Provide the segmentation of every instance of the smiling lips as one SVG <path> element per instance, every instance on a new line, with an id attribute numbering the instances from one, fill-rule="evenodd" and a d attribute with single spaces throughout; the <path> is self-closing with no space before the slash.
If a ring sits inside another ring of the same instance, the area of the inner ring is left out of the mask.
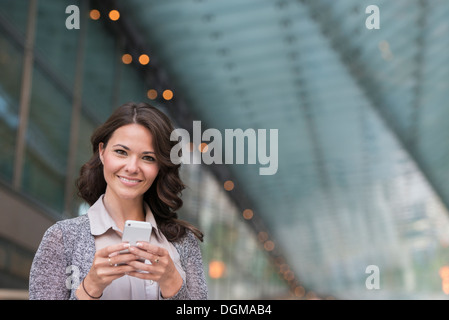
<path id="1" fill-rule="evenodd" d="M 124 184 L 129 186 L 133 186 L 137 184 L 142 181 L 142 180 L 126 178 L 121 176 L 117 176 Z"/>

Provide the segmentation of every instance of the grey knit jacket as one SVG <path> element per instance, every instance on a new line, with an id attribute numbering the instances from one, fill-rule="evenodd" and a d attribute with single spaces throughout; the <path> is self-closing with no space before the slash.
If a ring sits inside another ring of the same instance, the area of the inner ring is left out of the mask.
<path id="1" fill-rule="evenodd" d="M 31 267 L 29 283 L 29 299 L 34 300 L 40 299 L 45 300 L 56 300 L 77 299 L 75 292 L 81 282 L 89 271 L 93 262 L 95 251 L 95 240 L 90 231 L 90 225 L 88 216 L 84 215 L 80 217 L 59 221 L 47 230 L 36 253 Z M 191 231 L 187 231 L 186 235 L 178 241 L 172 243 L 179 253 L 182 266 L 186 274 L 186 278 L 177 294 L 170 298 L 171 300 L 207 299 L 207 287 L 204 274 L 201 254 L 197 240 Z"/>

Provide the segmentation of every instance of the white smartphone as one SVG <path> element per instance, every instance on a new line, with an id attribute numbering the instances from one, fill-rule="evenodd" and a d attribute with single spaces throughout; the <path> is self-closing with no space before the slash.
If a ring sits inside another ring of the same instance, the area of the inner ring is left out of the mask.
<path id="1" fill-rule="evenodd" d="M 124 231 L 122 237 L 122 242 L 128 242 L 132 246 L 136 246 L 137 241 L 145 241 L 149 243 L 152 229 L 152 225 L 148 222 L 129 220 L 125 221 Z M 121 252 L 128 252 L 127 249 Z"/>

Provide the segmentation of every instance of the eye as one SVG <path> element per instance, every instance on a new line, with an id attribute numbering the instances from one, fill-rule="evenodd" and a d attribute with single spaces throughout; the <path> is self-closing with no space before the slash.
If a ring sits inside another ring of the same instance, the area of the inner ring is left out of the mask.
<path id="1" fill-rule="evenodd" d="M 127 154 L 128 153 L 124 150 L 120 149 L 117 149 L 113 151 L 119 155 L 121 155 L 126 156 Z"/>
<path id="2" fill-rule="evenodd" d="M 151 156 L 144 156 L 142 159 L 146 161 L 153 162 L 157 160 L 153 157 Z"/>

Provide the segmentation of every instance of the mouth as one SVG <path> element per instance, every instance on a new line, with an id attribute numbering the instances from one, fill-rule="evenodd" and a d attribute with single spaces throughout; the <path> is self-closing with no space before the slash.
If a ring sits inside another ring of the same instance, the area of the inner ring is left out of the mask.
<path id="1" fill-rule="evenodd" d="M 142 182 L 143 181 L 138 179 L 134 179 L 126 178 L 121 176 L 117 176 L 122 182 L 128 185 L 134 185 L 140 183 L 138 182 Z"/>

